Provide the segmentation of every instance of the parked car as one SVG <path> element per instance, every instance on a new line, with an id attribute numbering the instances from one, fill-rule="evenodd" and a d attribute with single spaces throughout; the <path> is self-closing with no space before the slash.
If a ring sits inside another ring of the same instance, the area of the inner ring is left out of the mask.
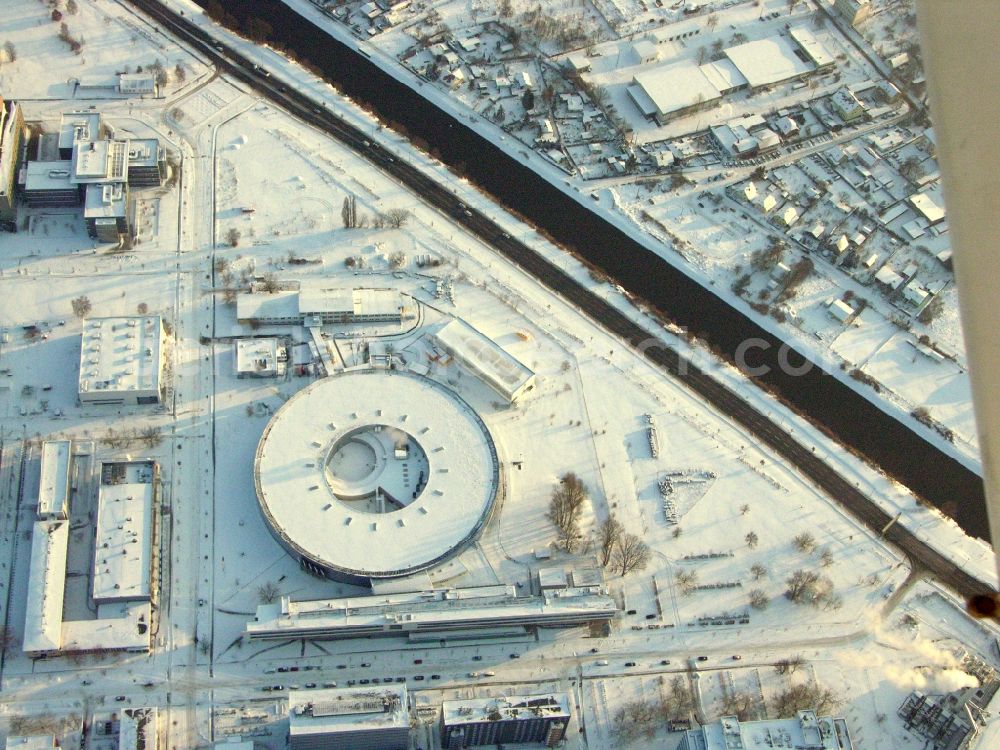
<path id="1" fill-rule="evenodd" d="M 636 665 L 637 664 L 633 661 L 630 661 L 625 663 L 625 667 L 635 667 Z"/>

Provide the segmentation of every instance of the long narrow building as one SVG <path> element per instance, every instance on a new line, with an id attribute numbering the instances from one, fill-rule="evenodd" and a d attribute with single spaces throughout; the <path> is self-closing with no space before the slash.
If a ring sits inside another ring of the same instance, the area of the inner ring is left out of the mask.
<path id="1" fill-rule="evenodd" d="M 436 590 L 323 600 L 293 601 L 284 596 L 279 603 L 258 606 L 255 619 L 247 624 L 246 635 L 251 640 L 286 640 L 291 638 L 340 639 L 378 636 L 406 637 L 412 640 L 477 638 L 523 634 L 529 627 L 568 627 L 597 622 L 608 622 L 618 611 L 616 603 L 599 587 L 569 588 L 546 592 L 540 596 L 518 596 L 513 585 L 495 585 L 471 588 Z"/>

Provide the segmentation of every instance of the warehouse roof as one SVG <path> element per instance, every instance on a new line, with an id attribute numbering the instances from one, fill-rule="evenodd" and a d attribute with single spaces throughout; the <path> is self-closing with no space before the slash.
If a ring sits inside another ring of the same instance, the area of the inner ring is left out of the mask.
<path id="1" fill-rule="evenodd" d="M 130 463 L 102 464 L 102 482 L 99 489 L 96 529 L 96 544 L 93 573 L 93 598 L 97 600 L 118 599 L 144 599 L 150 597 L 153 507 L 153 462 Z"/>
<path id="2" fill-rule="evenodd" d="M 813 69 L 812 65 L 803 61 L 796 55 L 794 47 L 787 37 L 773 36 L 763 39 L 744 43 L 724 50 L 724 54 L 728 57 L 753 88 L 776 83 L 807 73 Z"/>
<path id="3" fill-rule="evenodd" d="M 40 464 L 40 477 L 37 513 L 41 516 L 56 514 L 63 510 L 68 500 L 70 484 L 69 475 L 71 440 L 58 440 L 43 442 Z"/>
<path id="4" fill-rule="evenodd" d="M 25 652 L 34 653 L 59 650 L 61 643 L 62 617 L 69 535 L 69 521 L 38 521 L 33 525 L 28 591 L 25 620 L 25 628 L 22 645 Z"/>
<path id="5" fill-rule="evenodd" d="M 126 317 L 90 318 L 83 321 L 81 347 L 79 392 L 104 391 L 111 393 L 131 391 L 156 392 L 159 388 L 162 362 L 161 353 L 162 323 L 159 315 Z"/>
<path id="6" fill-rule="evenodd" d="M 667 66 L 657 67 L 641 72 L 634 77 L 634 83 L 640 87 L 654 104 L 661 115 L 681 110 L 699 103 L 711 101 L 720 97 L 720 92 L 698 66 L 691 61 Z"/>

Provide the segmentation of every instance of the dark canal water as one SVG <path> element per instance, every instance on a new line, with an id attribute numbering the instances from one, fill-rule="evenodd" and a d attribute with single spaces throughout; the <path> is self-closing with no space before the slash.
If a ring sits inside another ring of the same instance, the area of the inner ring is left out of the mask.
<path id="1" fill-rule="evenodd" d="M 443 112 L 277 0 L 244 0 L 222 3 L 241 23 L 254 16 L 269 23 L 274 30 L 271 38 L 319 70 L 347 96 L 377 112 L 384 121 L 402 124 L 408 133 L 429 144 L 441 160 L 467 175 L 472 182 L 540 227 L 636 295 L 653 304 L 666 318 L 691 331 L 732 361 L 741 343 L 754 336 L 771 343 L 766 353 L 755 349 L 752 364 L 768 364 L 771 372 L 760 379 L 781 398 L 903 483 L 952 516 L 971 535 L 989 539 L 982 478 L 917 437 L 911 430 L 817 367 L 804 375 L 791 376 L 783 372 L 778 361 L 780 342 L 710 291 L 677 270 L 523 166 L 492 143 Z M 792 364 L 802 363 L 803 357 L 793 352 L 789 358 Z"/>

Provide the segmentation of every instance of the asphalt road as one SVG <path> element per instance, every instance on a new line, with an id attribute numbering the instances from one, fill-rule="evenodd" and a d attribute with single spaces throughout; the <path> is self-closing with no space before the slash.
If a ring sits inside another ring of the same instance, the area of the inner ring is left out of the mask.
<path id="1" fill-rule="evenodd" d="M 392 176 L 494 248 L 622 340 L 637 343 L 649 339 L 648 332 L 523 243 L 510 236 L 483 213 L 459 203 L 449 189 L 369 140 L 365 133 L 324 109 L 322 105 L 272 79 L 253 61 L 223 45 L 206 32 L 151 0 L 129 0 L 161 25 L 206 56 L 226 74 L 247 85 L 302 120 L 362 153 L 370 162 Z M 759 439 L 870 528 L 879 532 L 892 518 L 852 483 L 740 396 L 664 345 L 644 350 L 643 355 Z M 968 599 L 994 593 L 993 586 L 971 575 L 922 542 L 897 523 L 886 532 L 886 540 L 898 546 L 911 560 Z"/>

